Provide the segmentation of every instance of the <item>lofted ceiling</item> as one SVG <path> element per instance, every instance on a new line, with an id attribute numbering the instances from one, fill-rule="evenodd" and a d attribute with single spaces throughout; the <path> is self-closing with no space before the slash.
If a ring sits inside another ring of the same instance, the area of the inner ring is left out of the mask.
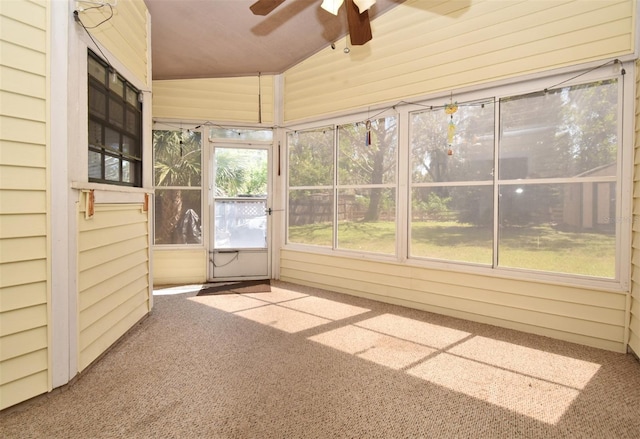
<path id="1" fill-rule="evenodd" d="M 153 80 L 223 77 L 281 73 L 344 36 L 347 29 L 345 8 L 341 7 L 337 17 L 319 7 L 323 0 L 287 0 L 266 16 L 255 16 L 249 8 L 257 0 L 144 0 L 151 15 L 151 26 L 153 73 Z M 405 0 L 378 0 L 368 12 L 371 20 Z M 377 37 L 373 28 L 373 38 Z"/>

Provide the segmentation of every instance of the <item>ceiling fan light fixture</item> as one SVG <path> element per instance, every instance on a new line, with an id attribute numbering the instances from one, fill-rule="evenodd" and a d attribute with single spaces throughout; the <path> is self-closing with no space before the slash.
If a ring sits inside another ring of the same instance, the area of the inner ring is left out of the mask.
<path id="1" fill-rule="evenodd" d="M 337 15 L 339 9 L 342 5 L 345 0 L 322 0 L 321 8 L 329 12 L 334 15 Z M 357 7 L 360 13 L 362 13 L 370 9 L 376 2 L 376 0 L 353 0 Z"/>
<path id="2" fill-rule="evenodd" d="M 376 0 L 353 0 L 356 5 L 358 8 L 360 13 L 362 13 L 370 9 L 376 2 Z"/>
<path id="3" fill-rule="evenodd" d="M 323 9 L 334 15 L 337 15 L 340 7 L 343 3 L 344 0 L 323 0 L 321 7 Z"/>
<path id="4" fill-rule="evenodd" d="M 368 10 L 377 0 L 323 0 L 321 4 L 321 8 L 336 16 L 341 6 L 345 5 L 348 30 L 352 45 L 364 45 L 364 44 L 372 39 L 370 20 Z M 257 15 L 266 15 L 286 0 L 257 0 L 250 8 L 253 13 Z"/>

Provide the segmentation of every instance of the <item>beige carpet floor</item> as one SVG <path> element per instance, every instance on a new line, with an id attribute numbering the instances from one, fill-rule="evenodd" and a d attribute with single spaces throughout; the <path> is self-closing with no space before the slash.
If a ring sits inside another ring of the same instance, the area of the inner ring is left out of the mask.
<path id="1" fill-rule="evenodd" d="M 640 362 L 634 357 L 315 289 L 274 281 L 269 293 L 196 296 L 199 286 L 156 290 L 154 311 L 70 386 L 0 412 L 0 438 L 484 438 L 640 438 Z"/>

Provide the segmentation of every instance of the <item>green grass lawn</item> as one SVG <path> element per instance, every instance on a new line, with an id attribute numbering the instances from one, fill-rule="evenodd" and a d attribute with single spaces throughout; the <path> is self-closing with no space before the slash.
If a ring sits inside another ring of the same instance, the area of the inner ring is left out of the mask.
<path id="1" fill-rule="evenodd" d="M 499 265 L 505 267 L 524 268 L 536 270 L 611 278 L 615 276 L 615 236 L 611 234 L 561 231 L 549 226 L 513 227 L 499 229 Z M 463 262 L 479 263 L 490 265 L 492 261 L 492 228 L 481 227 L 449 221 L 412 222 L 411 241 L 411 255 L 415 256 Z M 340 222 L 338 232 L 338 248 L 392 254 L 395 250 L 395 222 Z M 331 223 L 289 227 L 289 242 L 327 246 L 332 246 Z"/>

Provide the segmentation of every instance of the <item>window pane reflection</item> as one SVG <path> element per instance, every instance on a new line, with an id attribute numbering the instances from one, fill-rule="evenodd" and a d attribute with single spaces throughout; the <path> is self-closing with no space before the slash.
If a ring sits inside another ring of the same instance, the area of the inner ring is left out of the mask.
<path id="1" fill-rule="evenodd" d="M 155 244 L 202 244 L 201 223 L 201 189 L 169 189 L 155 188 Z"/>
<path id="2" fill-rule="evenodd" d="M 499 244 L 498 263 L 504 267 L 516 267 L 562 273 L 571 273 L 611 278 L 615 277 L 615 255 L 616 251 L 615 228 L 615 209 L 616 201 L 615 182 L 582 182 L 578 183 L 557 184 L 501 185 L 499 207 Z"/>
<path id="3" fill-rule="evenodd" d="M 105 179 L 112 181 L 120 181 L 120 159 L 111 156 L 105 155 Z"/>
<path id="4" fill-rule="evenodd" d="M 88 176 L 91 178 L 102 179 L 102 156 L 101 154 L 91 150 L 88 150 Z"/>
<path id="5" fill-rule="evenodd" d="M 493 187 L 489 185 L 479 186 L 417 188 L 412 191 L 411 222 L 411 256 L 485 264 L 492 264 L 493 240 Z"/>
<path id="6" fill-rule="evenodd" d="M 324 246 L 331 247 L 333 240 L 333 191 L 330 189 L 320 189 L 316 190 L 290 190 L 289 194 L 288 219 L 288 242 Z"/>
<path id="7" fill-rule="evenodd" d="M 618 85 L 616 79 L 560 89 L 504 100 L 501 105 L 500 179 L 548 178 L 559 177 L 580 177 L 586 174 L 615 176 L 617 155 Z"/>
<path id="8" fill-rule="evenodd" d="M 339 191 L 337 204 L 338 228 L 337 234 L 338 248 L 390 254 L 395 254 L 396 222 L 396 212 L 395 189 L 379 188 L 369 189 L 351 189 Z"/>

